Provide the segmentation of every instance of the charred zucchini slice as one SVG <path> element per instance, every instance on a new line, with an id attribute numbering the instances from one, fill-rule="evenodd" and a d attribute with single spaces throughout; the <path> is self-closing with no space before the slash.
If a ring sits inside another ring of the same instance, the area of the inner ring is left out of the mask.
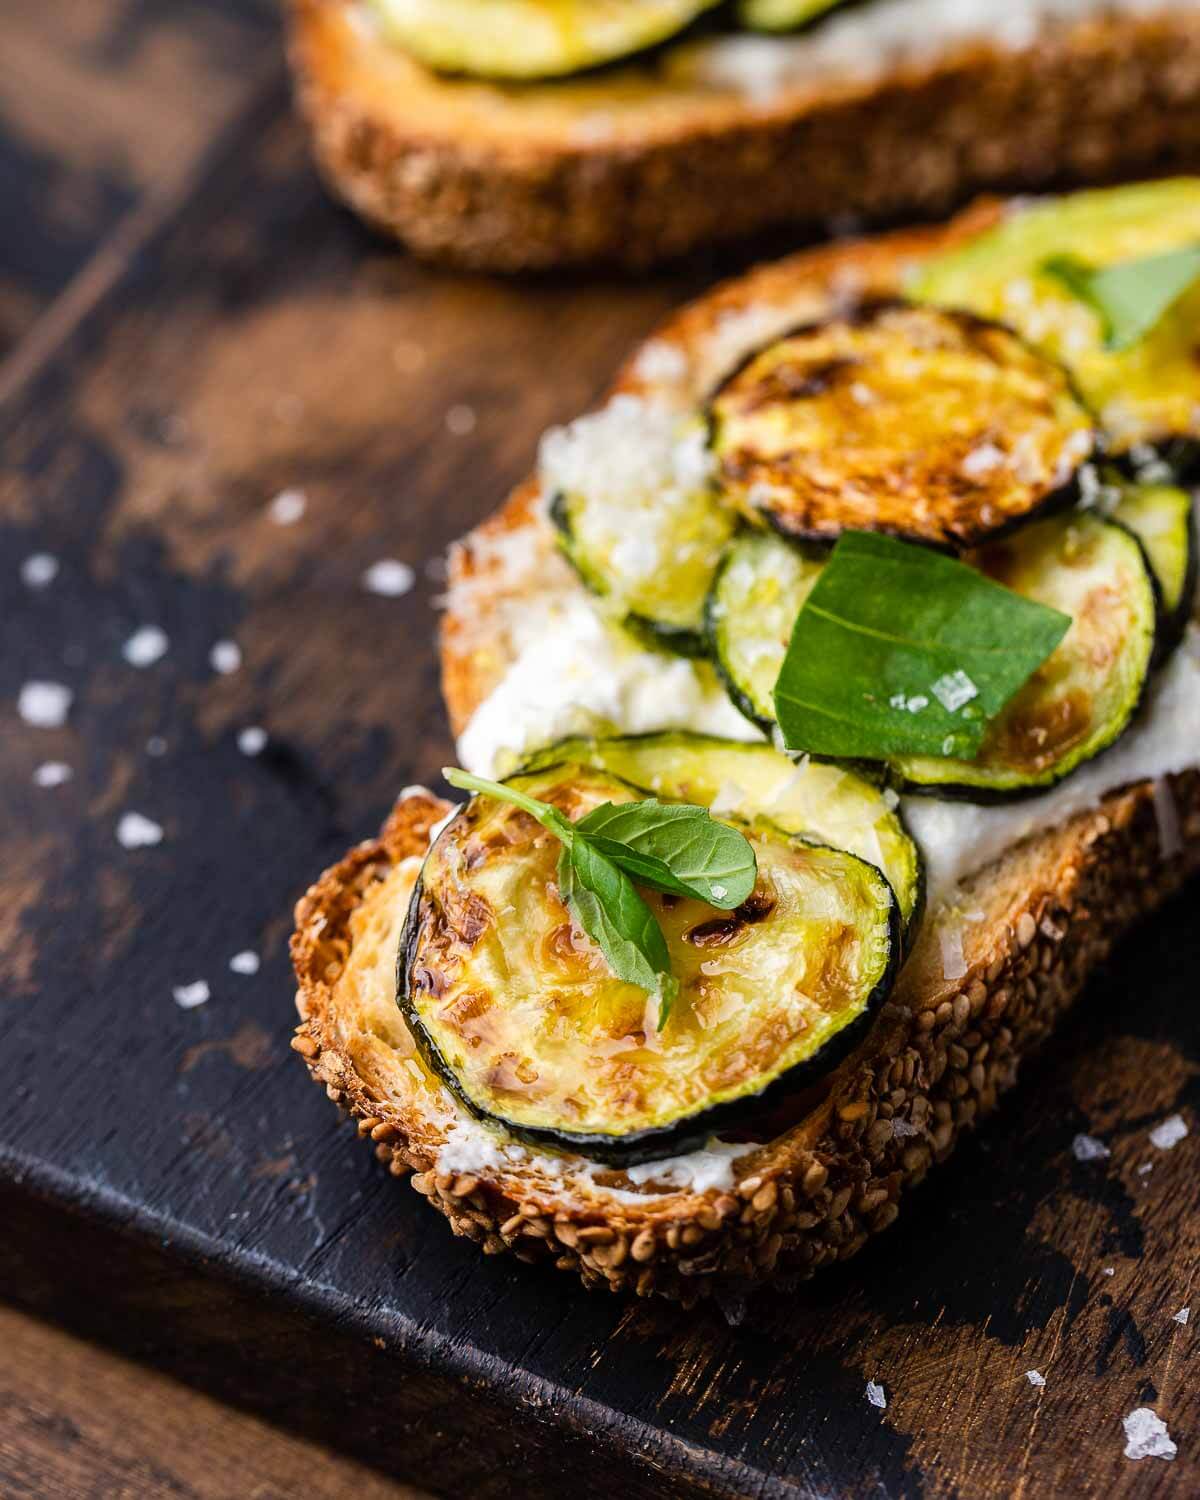
<path id="1" fill-rule="evenodd" d="M 1131 483 L 1123 485 L 1121 498 L 1112 513 L 1112 519 L 1132 531 L 1143 547 L 1158 586 L 1161 608 L 1159 647 L 1160 655 L 1171 651 L 1181 639 L 1191 614 L 1196 591 L 1197 549 L 1192 496 L 1187 490 L 1168 484 Z"/>
<path id="2" fill-rule="evenodd" d="M 648 789 L 663 800 L 685 801 L 749 823 L 764 817 L 785 832 L 850 852 L 881 870 L 895 891 L 906 930 L 911 930 L 923 906 L 923 867 L 917 846 L 906 830 L 897 807 L 897 798 L 844 767 L 804 760 L 798 764 L 769 745 L 744 743 L 680 731 L 655 734 L 563 741 L 539 751 L 523 768 L 528 773 L 571 762 L 596 768 Z"/>
<path id="3" fill-rule="evenodd" d="M 407 1022 L 427 1061 L 474 1115 L 501 1123 L 516 1137 L 620 1165 L 665 1156 L 698 1144 L 712 1132 L 751 1117 L 772 1099 L 827 1071 L 859 1037 L 888 990 L 898 956 L 898 916 L 892 891 L 879 871 L 852 855 L 789 836 L 763 820 L 743 827 L 758 860 L 758 881 L 749 899 L 734 912 L 718 912 L 698 901 L 644 893 L 664 932 L 680 991 L 667 1026 L 656 1034 L 644 991 L 615 978 L 607 963 L 572 921 L 555 884 L 558 844 L 524 813 L 488 798 L 475 798 L 434 843 L 418 880 L 401 945 L 397 994 Z M 520 781 L 523 787 L 576 820 L 601 802 L 635 800 L 644 793 L 609 774 L 577 767 L 558 767 Z"/>
<path id="4" fill-rule="evenodd" d="M 770 735 L 775 725 L 773 693 L 797 617 L 824 564 L 823 553 L 803 550 L 770 533 L 748 532 L 734 540 L 715 578 L 705 611 L 710 653 L 736 707 Z"/>
<path id="5" fill-rule="evenodd" d="M 1093 447 L 1093 424 L 1060 365 L 1036 352 L 1007 328 L 968 314 L 886 301 L 784 335 L 750 357 L 720 388 L 711 403 L 711 440 L 718 463 L 718 481 L 729 502 L 749 518 L 801 539 L 833 540 L 846 529 L 874 530 L 936 545 L 966 549 L 1022 523 L 1052 501 L 1068 494 L 1071 480 Z"/>
<path id="6" fill-rule="evenodd" d="M 653 47 L 681 31 L 719 0 L 502 0 L 369 0 L 388 36 L 421 62 L 438 71 L 514 81 L 570 75 Z"/>
<path id="7" fill-rule="evenodd" d="M 1148 335 L 1128 350 L 1107 352 L 1100 318 L 1043 267 L 1055 257 L 1069 255 L 1096 269 L 1165 252 L 1200 242 L 1200 178 L 1161 181 L 1076 194 L 1014 213 L 994 229 L 924 265 L 909 290 L 914 297 L 937 305 L 969 309 L 1007 323 L 1069 367 L 1084 398 L 1098 415 L 1115 451 L 1173 436 L 1200 436 L 1200 375 L 1195 356 L 1195 331 L 1200 319 L 1200 285 L 1183 295 Z"/>
<path id="8" fill-rule="evenodd" d="M 586 585 L 605 599 L 624 624 L 652 644 L 689 656 L 704 655 L 703 618 L 706 596 L 737 519 L 720 501 L 711 485 L 703 431 L 697 423 L 681 427 L 675 414 L 620 400 L 559 436 L 559 446 L 544 450 L 543 479 L 559 485 L 549 508 L 564 552 Z M 612 439 L 601 462 L 591 459 L 598 436 Z"/>
<path id="9" fill-rule="evenodd" d="M 845 0 L 739 0 L 736 17 L 742 25 L 755 30 L 778 32 L 795 30 L 811 23 L 842 4 Z"/>
<path id="10" fill-rule="evenodd" d="M 892 770 L 909 790 L 985 802 L 1026 796 L 1052 786 L 1117 740 L 1131 721 L 1140 701 L 1154 655 L 1157 605 L 1155 587 L 1141 546 L 1131 531 L 1086 510 L 1035 524 L 1005 543 L 994 544 L 974 559 L 988 575 L 1016 592 L 1070 614 L 1073 622 L 1061 644 L 992 724 L 975 761 L 908 756 L 893 763 Z"/>

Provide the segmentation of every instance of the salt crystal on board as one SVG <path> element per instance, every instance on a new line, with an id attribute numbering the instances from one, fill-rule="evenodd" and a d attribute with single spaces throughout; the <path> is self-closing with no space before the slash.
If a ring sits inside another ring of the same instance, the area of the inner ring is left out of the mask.
<path id="1" fill-rule="evenodd" d="M 286 526 L 297 523 L 304 516 L 307 506 L 307 497 L 303 491 L 290 487 L 278 493 L 271 501 L 268 508 L 271 520 L 277 525 Z"/>
<path id="2" fill-rule="evenodd" d="M 130 811 L 122 815 L 117 825 L 116 836 L 119 843 L 126 849 L 154 846 L 162 842 L 164 831 L 161 825 L 136 811 Z"/>
<path id="3" fill-rule="evenodd" d="M 1177 1446 L 1170 1438 L 1166 1425 L 1151 1408 L 1143 1407 L 1134 1410 L 1122 1419 L 1126 1440 L 1123 1456 L 1136 1461 L 1151 1457 L 1173 1460 L 1177 1453 Z"/>
<path id="4" fill-rule="evenodd" d="M 169 650 L 169 637 L 159 626 L 149 625 L 140 628 L 126 640 L 122 648 L 122 655 L 128 664 L 137 668 L 146 668 L 160 660 Z"/>
<path id="5" fill-rule="evenodd" d="M 229 967 L 232 972 L 242 975 L 252 975 L 258 973 L 260 966 L 260 957 L 254 950 L 243 950 L 232 956 L 229 961 Z"/>
<path id="6" fill-rule="evenodd" d="M 51 554 L 42 552 L 32 554 L 23 560 L 20 569 L 20 575 L 23 583 L 29 588 L 38 589 L 46 587 L 54 581 L 60 570 L 58 559 Z"/>
<path id="7" fill-rule="evenodd" d="M 1046 1383 L 1044 1376 L 1034 1368 L 1026 1372 L 1026 1378 L 1033 1387 L 1040 1388 L 1044 1387 Z"/>
<path id="8" fill-rule="evenodd" d="M 885 1392 L 883 1386 L 873 1381 L 868 1380 L 866 1387 L 866 1398 L 871 1405 L 881 1410 L 886 1409 L 887 1403 Z"/>
<path id="9" fill-rule="evenodd" d="M 399 597 L 411 591 L 415 581 L 415 573 L 410 565 L 395 559 L 381 559 L 366 569 L 362 576 L 362 586 L 368 591 L 384 597 Z"/>
<path id="10" fill-rule="evenodd" d="M 172 991 L 173 997 L 177 1005 L 183 1009 L 190 1009 L 206 1003 L 210 998 L 210 988 L 205 980 L 200 979 L 193 982 L 175 986 Z"/>
<path id="11" fill-rule="evenodd" d="M 238 671 L 242 664 L 242 651 L 234 640 L 222 639 L 213 644 L 209 654 L 211 668 L 220 675 L 230 675 Z"/>
<path id="12" fill-rule="evenodd" d="M 38 766 L 35 770 L 32 778 L 35 785 L 41 788 L 52 788 L 63 784 L 72 778 L 73 772 L 71 767 L 62 761 L 49 761 Z"/>
<path id="13" fill-rule="evenodd" d="M 1190 1307 L 1183 1307 L 1173 1315 L 1171 1320 L 1185 1327 L 1188 1323 L 1190 1315 Z"/>
<path id="14" fill-rule="evenodd" d="M 1077 1134 L 1072 1143 L 1072 1153 L 1079 1162 L 1085 1162 L 1107 1158 L 1111 1154 L 1110 1150 L 1103 1142 L 1092 1136 L 1085 1134 Z"/>
<path id="15" fill-rule="evenodd" d="M 1160 1150 L 1170 1150 L 1188 1135 L 1190 1129 L 1179 1113 L 1171 1116 L 1153 1129 L 1149 1137 L 1152 1144 Z"/>
<path id="16" fill-rule="evenodd" d="M 18 699 L 18 714 L 28 725 L 41 728 L 58 728 L 64 725 L 69 714 L 74 695 L 69 687 L 55 682 L 34 680 L 27 683 L 21 688 Z"/>

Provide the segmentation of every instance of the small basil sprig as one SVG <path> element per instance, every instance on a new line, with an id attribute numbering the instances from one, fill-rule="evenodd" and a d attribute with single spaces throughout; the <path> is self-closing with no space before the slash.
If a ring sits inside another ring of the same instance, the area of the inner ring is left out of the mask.
<path id="1" fill-rule="evenodd" d="M 967 565 L 932 550 L 873 533 L 847 532 L 841 537 L 798 616 L 773 697 L 786 748 L 835 758 L 877 760 L 911 754 L 971 759 L 978 755 L 988 724 L 1060 643 L 1071 623 L 1068 616 L 1008 590 Z"/>
<path id="2" fill-rule="evenodd" d="M 1135 345 L 1156 326 L 1169 309 L 1200 277 L 1200 245 L 1193 245 L 1096 269 L 1071 254 L 1054 255 L 1042 263 L 1041 270 L 1059 281 L 1073 296 L 1091 306 L 1101 318 L 1107 352 L 1121 352 Z"/>
<path id="3" fill-rule="evenodd" d="M 735 829 L 712 819 L 704 808 L 683 804 L 662 804 L 653 798 L 624 804 L 604 803 L 574 823 L 557 809 L 515 788 L 448 767 L 442 773 L 454 787 L 490 797 L 523 809 L 562 843 L 557 876 L 560 894 L 586 934 L 599 946 L 617 977 L 659 997 L 659 1029 L 666 1024 L 679 984 L 671 972 L 667 945 L 656 918 L 633 883 L 666 893 L 698 899 L 721 909 L 733 910 L 751 895 L 757 875 L 755 853 L 746 838 Z"/>

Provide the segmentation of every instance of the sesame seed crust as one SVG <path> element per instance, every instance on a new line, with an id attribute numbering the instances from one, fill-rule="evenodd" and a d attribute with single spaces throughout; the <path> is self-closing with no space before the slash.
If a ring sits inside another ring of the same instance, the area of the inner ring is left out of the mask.
<path id="1" fill-rule="evenodd" d="M 1049 26 L 1036 44 L 1017 52 L 976 45 L 872 83 L 791 90 L 768 104 L 699 86 L 667 85 L 639 68 L 514 92 L 439 78 L 354 23 L 355 0 L 290 0 L 290 52 L 300 110 L 310 126 L 317 163 L 331 188 L 373 225 L 404 240 L 419 254 L 478 268 L 509 271 L 606 261 L 638 266 L 783 222 L 814 226 L 848 213 L 872 219 L 943 212 L 979 188 L 1030 189 L 1061 180 L 1096 181 L 1182 159 L 1200 143 L 1200 32 L 1188 11 L 1105 17 Z M 612 115 L 613 131 L 588 137 L 588 120 Z"/>

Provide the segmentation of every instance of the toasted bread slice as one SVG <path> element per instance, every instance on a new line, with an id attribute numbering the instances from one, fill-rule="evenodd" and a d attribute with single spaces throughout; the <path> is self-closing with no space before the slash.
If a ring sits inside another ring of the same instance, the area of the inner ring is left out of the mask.
<path id="1" fill-rule="evenodd" d="M 427 793 L 406 794 L 376 841 L 362 845 L 320 879 L 298 904 L 293 944 L 301 1022 L 293 1045 L 398 1176 L 412 1168 L 414 1185 L 488 1254 L 505 1250 L 579 1273 L 586 1284 L 693 1300 L 725 1285 L 811 1272 L 851 1253 L 897 1218 L 904 1194 L 1014 1082 L 1021 1061 L 1047 1034 L 1121 935 L 1200 866 L 1200 771 L 1173 777 L 1164 816 L 1165 788 L 1143 783 L 1112 793 L 1099 805 L 1020 844 L 967 882 L 960 903 L 974 918 L 960 930 L 965 973 L 948 978 L 937 925 L 927 922 L 896 989 L 864 1043 L 784 1118 L 760 1129 L 771 1138 L 678 1187 L 669 1163 L 631 1177 L 581 1160 L 510 1147 L 465 1118 L 419 1058 L 395 1002 L 395 956 L 408 899 L 431 828 L 448 808 Z M 847 297 L 892 292 L 906 264 L 994 220 L 999 208 L 985 205 L 950 227 L 811 252 L 743 277 L 675 316 L 627 365 L 616 388 L 689 403 L 756 342 Z M 443 682 L 452 725 L 458 732 L 513 659 L 509 618 L 529 590 L 578 590 L 581 586 L 557 553 L 536 482 L 529 482 L 455 552 L 443 638 Z"/>
<path id="2" fill-rule="evenodd" d="M 960 45 L 882 64 L 851 78 L 827 73 L 761 91 L 690 75 L 667 56 L 556 82 L 504 86 L 434 75 L 364 24 L 361 0 L 290 0 L 290 48 L 299 104 L 311 128 L 318 162 L 333 190 L 372 223 L 406 241 L 418 254 L 504 271 L 603 261 L 640 265 L 777 224 L 815 226 L 853 214 L 876 219 L 940 212 L 982 187 L 1025 188 L 1062 180 L 1088 181 L 1188 160 L 1200 149 L 1200 24 L 1193 6 L 1164 0 L 1161 10 L 1047 23 L 1023 45 Z M 794 45 L 790 39 L 748 39 L 759 50 Z"/>

